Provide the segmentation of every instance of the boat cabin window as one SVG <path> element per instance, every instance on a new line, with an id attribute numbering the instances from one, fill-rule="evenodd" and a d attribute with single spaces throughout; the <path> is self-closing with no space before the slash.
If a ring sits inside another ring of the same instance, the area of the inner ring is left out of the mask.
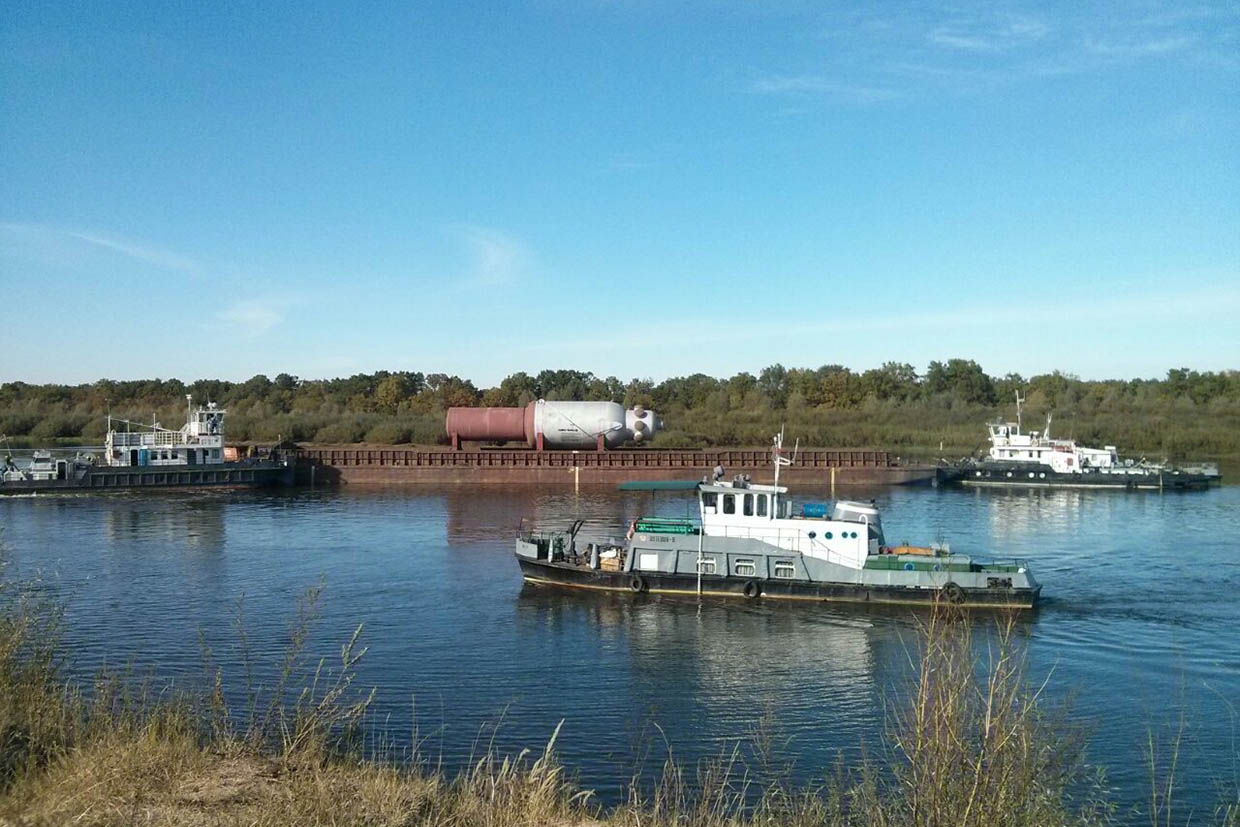
<path id="1" fill-rule="evenodd" d="M 754 494 L 746 494 L 743 498 L 743 512 L 744 516 L 754 516 Z"/>
<path id="2" fill-rule="evenodd" d="M 723 497 L 723 514 L 735 514 L 735 495 L 729 494 L 725 494 Z"/>
<path id="3" fill-rule="evenodd" d="M 712 514 L 716 513 L 718 495 L 713 492 L 703 492 L 701 496 L 701 500 L 704 513 L 708 513 Z"/>
<path id="4" fill-rule="evenodd" d="M 714 557 L 703 557 L 697 561 L 697 568 L 700 573 L 705 574 L 716 574 L 716 562 Z"/>
<path id="5" fill-rule="evenodd" d="M 756 510 L 757 516 L 763 517 L 767 516 L 768 510 L 768 500 L 767 496 L 763 494 L 757 495 Z"/>
<path id="6" fill-rule="evenodd" d="M 795 575 L 795 567 L 792 561 L 788 560 L 775 560 L 773 572 L 774 577 L 792 579 Z"/>
<path id="7" fill-rule="evenodd" d="M 737 559 L 734 564 L 734 573 L 739 576 L 753 576 L 756 572 L 756 567 L 753 559 L 745 558 L 743 559 Z"/>
<path id="8" fill-rule="evenodd" d="M 788 500 L 781 500 L 778 504 L 778 509 L 777 518 L 782 519 L 789 519 L 790 503 Z"/>

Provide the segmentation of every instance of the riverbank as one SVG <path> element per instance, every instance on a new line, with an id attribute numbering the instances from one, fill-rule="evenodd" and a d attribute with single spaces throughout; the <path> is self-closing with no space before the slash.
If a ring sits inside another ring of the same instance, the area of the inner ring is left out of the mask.
<path id="1" fill-rule="evenodd" d="M 556 759 L 558 727 L 536 751 L 505 757 L 486 747 L 461 773 L 449 777 L 423 754 L 396 753 L 376 744 L 367 711 L 374 694 L 356 684 L 356 667 L 365 653 L 361 626 L 341 647 L 338 661 L 306 662 L 305 648 L 315 596 L 303 603 L 279 679 L 272 687 L 246 687 L 247 710 L 228 709 L 220 672 L 209 669 L 205 689 L 175 691 L 157 679 L 102 673 L 89 687 L 64 679 L 57 607 L 10 585 L 0 593 L 0 823 L 16 825 L 263 825 L 352 824 L 385 825 L 624 825 L 633 827 L 755 825 L 1088 825 L 1109 823 L 1117 812 L 1091 778 L 1079 729 L 1044 704 L 1040 687 L 1027 682 L 1021 645 L 1002 618 L 984 660 L 972 640 L 973 620 L 945 610 L 927 615 L 911 655 L 920 661 L 908 703 L 892 711 L 885 746 L 859 765 L 821 767 L 819 784 L 796 788 L 763 761 L 764 728 L 756 728 L 753 742 L 687 768 L 668 755 L 654 785 L 631 784 L 625 803 L 606 809 Z M 1150 745 L 1151 795 L 1144 812 L 1122 813 L 1124 822 L 1216 824 L 1235 827 L 1240 817 L 1239 791 L 1225 791 L 1217 805 L 1178 801 L 1174 793 L 1177 741 Z"/>

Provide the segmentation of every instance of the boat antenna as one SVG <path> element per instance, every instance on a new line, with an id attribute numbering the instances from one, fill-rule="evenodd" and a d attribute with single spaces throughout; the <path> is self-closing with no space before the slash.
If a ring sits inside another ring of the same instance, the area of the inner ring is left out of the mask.
<path id="1" fill-rule="evenodd" d="M 1021 432 L 1022 410 L 1022 403 L 1026 400 L 1021 397 L 1019 389 L 1015 390 L 1016 402 L 1018 434 Z"/>
<path id="2" fill-rule="evenodd" d="M 779 479 L 781 466 L 792 466 L 793 460 L 783 456 L 783 447 L 784 429 L 782 425 L 780 432 L 774 437 L 773 442 L 772 460 L 774 465 L 774 484 L 775 490 L 772 497 L 772 516 L 778 515 Z"/>

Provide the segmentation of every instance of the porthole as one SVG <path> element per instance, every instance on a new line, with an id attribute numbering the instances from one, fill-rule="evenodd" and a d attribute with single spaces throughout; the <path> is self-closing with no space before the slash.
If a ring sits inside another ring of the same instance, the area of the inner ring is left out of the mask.
<path id="1" fill-rule="evenodd" d="M 808 532 L 808 536 L 811 540 L 816 538 L 817 534 L 813 531 Z"/>
<path id="2" fill-rule="evenodd" d="M 1008 478 L 1012 477 L 1012 473 L 1013 472 L 1009 471 L 1005 474 Z"/>
<path id="3" fill-rule="evenodd" d="M 825 539 L 829 540 L 833 538 L 833 533 L 829 531 L 824 533 Z"/>
<path id="4" fill-rule="evenodd" d="M 1044 479 L 1046 476 L 1045 472 L 1041 472 L 1039 475 L 1039 477 Z"/>
<path id="5" fill-rule="evenodd" d="M 1030 479 L 1034 478 L 1035 476 L 1034 472 L 1029 472 L 1029 475 L 1028 475 Z"/>

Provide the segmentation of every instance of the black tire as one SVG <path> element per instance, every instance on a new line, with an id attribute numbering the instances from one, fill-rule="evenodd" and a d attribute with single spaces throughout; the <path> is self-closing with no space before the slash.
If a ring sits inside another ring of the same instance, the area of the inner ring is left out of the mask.
<path id="1" fill-rule="evenodd" d="M 744 587 L 743 593 L 746 598 L 751 599 L 758 598 L 761 594 L 761 585 L 755 580 L 748 580 Z"/>
<path id="2" fill-rule="evenodd" d="M 646 581 L 639 575 L 633 575 L 629 581 L 629 588 L 632 592 L 637 593 L 645 592 L 647 589 Z"/>
<path id="3" fill-rule="evenodd" d="M 959 605 L 965 602 L 966 596 L 964 589 L 958 584 L 948 581 L 942 588 L 942 595 L 945 602 L 955 605 Z"/>

